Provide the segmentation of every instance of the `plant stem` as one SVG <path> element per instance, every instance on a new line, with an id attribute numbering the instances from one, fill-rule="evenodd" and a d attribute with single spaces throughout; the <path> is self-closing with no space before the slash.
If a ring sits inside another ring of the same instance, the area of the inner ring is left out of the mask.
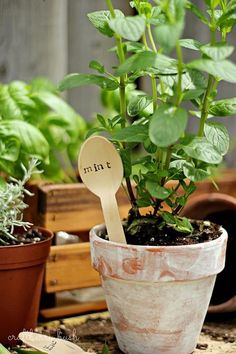
<path id="1" fill-rule="evenodd" d="M 157 49 L 153 38 L 150 24 L 147 24 L 148 35 L 150 40 L 151 45 L 154 52 L 157 52 Z"/>
<path id="2" fill-rule="evenodd" d="M 126 125 L 126 75 L 121 75 L 120 78 L 119 92 L 120 98 L 120 114 L 123 119 L 121 121 L 121 126 L 123 129 Z M 125 54 L 123 49 L 122 38 L 117 34 L 115 34 L 115 38 L 117 47 L 117 51 L 118 55 L 119 63 L 122 64 L 125 62 Z M 131 204 L 133 209 L 137 209 L 137 205 L 135 195 L 134 195 L 130 179 L 131 178 L 127 177 L 125 178 L 126 182 L 127 190 Z M 112 17 L 114 18 L 116 17 L 113 5 L 111 0 L 106 0 L 107 4 L 107 6 L 110 12 Z M 125 149 L 125 144 L 123 144 L 123 148 Z"/>
<path id="3" fill-rule="evenodd" d="M 180 104 L 182 99 L 182 78 L 183 62 L 183 58 L 181 46 L 180 47 L 179 41 L 177 41 L 176 48 L 177 55 L 178 61 L 178 79 L 177 88 L 176 99 L 176 103 L 175 104 L 177 108 Z"/>
<path id="4" fill-rule="evenodd" d="M 201 111 L 201 115 L 198 133 L 199 138 L 200 137 L 204 136 L 204 126 L 208 116 L 209 108 L 210 104 L 209 100 L 212 90 L 212 88 L 214 84 L 214 78 L 211 74 L 208 77 L 208 82 L 206 91 L 204 95 L 202 107 Z M 216 31 L 214 15 L 214 8 L 212 8 L 211 11 L 211 23 L 210 27 L 211 31 L 211 45 L 214 45 L 216 40 Z"/>

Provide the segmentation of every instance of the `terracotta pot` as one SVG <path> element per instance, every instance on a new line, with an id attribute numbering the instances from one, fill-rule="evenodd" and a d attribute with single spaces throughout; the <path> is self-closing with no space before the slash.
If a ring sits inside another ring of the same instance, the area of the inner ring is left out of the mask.
<path id="1" fill-rule="evenodd" d="M 90 233 L 92 263 L 94 267 L 101 275 L 103 287 L 119 347 L 124 353 L 133 354 L 148 354 L 152 353 L 173 354 L 191 354 L 195 348 L 203 323 L 209 303 L 216 276 L 224 267 L 227 238 L 227 232 L 223 229 L 222 235 L 217 239 L 209 242 L 186 246 L 140 246 L 120 244 L 104 240 L 97 236 L 103 227 L 100 225 L 93 228 Z"/>
<path id="2" fill-rule="evenodd" d="M 218 193 L 205 193 L 194 198 L 186 205 L 182 212 L 182 215 L 194 219 L 207 219 L 223 226 L 226 230 L 228 234 L 228 245 L 226 255 L 226 264 L 224 269 L 217 277 L 211 300 L 211 305 L 208 311 L 209 313 L 236 312 L 236 283 L 234 273 L 235 275 L 236 263 L 236 239 L 235 235 L 236 221 L 236 198 L 233 197 L 226 194 Z"/>
<path id="3" fill-rule="evenodd" d="M 0 342 L 9 345 L 16 345 L 18 333 L 24 329 L 28 330 L 32 330 L 36 327 L 38 315 L 40 298 L 44 272 L 44 267 L 49 253 L 52 236 L 51 232 L 42 228 L 38 228 L 47 238 L 46 240 L 32 244 L 12 246 L 4 246 L 0 247 Z"/>

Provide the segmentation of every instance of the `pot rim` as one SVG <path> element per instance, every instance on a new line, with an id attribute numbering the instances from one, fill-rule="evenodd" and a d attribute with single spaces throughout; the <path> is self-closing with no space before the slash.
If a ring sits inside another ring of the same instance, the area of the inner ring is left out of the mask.
<path id="1" fill-rule="evenodd" d="M 105 240 L 97 235 L 97 230 L 98 231 L 105 228 L 105 224 L 98 224 L 93 227 L 90 231 L 90 240 L 92 236 L 94 241 L 98 241 L 107 245 L 114 246 L 118 246 L 122 248 L 131 249 L 137 248 L 141 251 L 142 249 L 149 250 L 159 249 L 162 250 L 168 248 L 169 251 L 175 251 L 178 249 L 180 250 L 185 248 L 192 249 L 211 248 L 215 247 L 219 242 L 220 244 L 223 240 L 227 239 L 228 235 L 227 231 L 221 226 L 220 227 L 220 231 L 222 231 L 221 235 L 217 238 L 213 240 L 202 242 L 196 244 L 184 245 L 164 245 L 166 246 L 160 245 L 155 246 L 143 245 L 128 244 L 113 242 L 115 241 Z"/>
<path id="2" fill-rule="evenodd" d="M 54 236 L 52 231 L 48 229 L 44 228 L 40 226 L 35 225 L 30 229 L 37 229 L 43 233 L 43 234 L 47 234 L 47 238 L 44 240 L 39 241 L 34 243 L 23 244 L 11 245 L 2 245 L 1 244 L 0 249 L 15 249 L 21 247 L 35 247 L 39 244 L 47 243 L 47 242 L 52 240 L 53 236 Z"/>

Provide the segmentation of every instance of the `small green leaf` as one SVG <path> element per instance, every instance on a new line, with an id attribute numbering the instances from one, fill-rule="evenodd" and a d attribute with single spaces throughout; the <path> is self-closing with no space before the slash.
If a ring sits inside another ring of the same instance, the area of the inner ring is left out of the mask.
<path id="1" fill-rule="evenodd" d="M 145 20 L 143 17 L 139 16 L 135 16 L 129 17 L 130 16 L 126 17 L 120 17 L 112 19 L 109 21 L 109 25 L 111 29 L 125 39 L 132 41 L 138 41 L 141 37 L 143 34 L 145 30 Z"/>
<path id="2" fill-rule="evenodd" d="M 166 104 L 159 106 L 159 107 L 152 116 L 149 129 L 149 136 L 151 141 L 156 145 L 162 147 L 166 147 L 174 143 L 181 137 L 185 130 L 187 123 L 187 113 L 185 109 L 181 108 L 172 107 Z"/>
<path id="3" fill-rule="evenodd" d="M 236 65 L 231 62 L 227 60 L 223 60 L 218 62 L 208 59 L 197 59 L 187 64 L 188 68 L 207 72 L 207 73 L 212 75 L 217 78 L 220 78 L 228 82 L 235 83 L 236 83 Z"/>
<path id="4" fill-rule="evenodd" d="M 172 192 L 168 189 L 161 186 L 156 183 L 158 182 L 150 181 L 148 180 L 146 183 L 146 187 L 149 193 L 154 197 L 159 199 L 164 200 L 169 197 L 169 196 L 171 193 Z"/>
<path id="5" fill-rule="evenodd" d="M 219 61 L 223 60 L 231 55 L 234 50 L 234 47 L 226 44 L 220 43 L 217 44 L 213 46 L 212 46 L 208 44 L 200 47 L 201 52 L 209 57 L 213 60 L 215 61 Z"/>
<path id="6" fill-rule="evenodd" d="M 154 35 L 158 44 L 159 44 L 161 48 L 163 48 L 165 52 L 169 52 L 170 51 L 175 47 L 178 40 L 181 37 L 183 29 L 183 25 L 182 21 L 174 24 L 163 24 L 156 27 L 154 31 Z"/>
<path id="7" fill-rule="evenodd" d="M 209 171 L 199 168 L 196 167 L 191 164 L 192 163 L 185 162 L 183 169 L 184 174 L 190 181 L 197 182 L 203 180 L 208 177 L 209 177 L 210 174 Z"/>
<path id="8" fill-rule="evenodd" d="M 100 75 L 74 73 L 73 73 L 66 76 L 65 77 L 59 84 L 59 90 L 63 91 L 67 89 L 71 89 L 71 88 L 94 84 L 99 86 L 104 89 L 109 90 L 115 90 L 118 88 L 119 84 L 116 80 L 113 80 Z"/>
<path id="9" fill-rule="evenodd" d="M 228 151 L 229 147 L 229 136 L 228 132 L 226 128 L 223 124 L 214 122 L 207 122 L 204 127 L 204 132 L 207 139 L 217 150 L 221 155 L 225 155 Z"/>
<path id="10" fill-rule="evenodd" d="M 97 61 L 93 60 L 89 63 L 89 68 L 94 69 L 100 73 L 104 73 L 105 69 L 104 71 L 104 65 L 103 65 Z"/>
<path id="11" fill-rule="evenodd" d="M 205 92 L 204 89 L 194 89 L 192 90 L 187 90 L 183 92 L 183 100 L 192 100 L 197 98 L 203 94 Z"/>
<path id="12" fill-rule="evenodd" d="M 102 354 L 110 354 L 110 352 L 108 347 L 106 343 L 105 343 L 102 349 Z"/>
<path id="13" fill-rule="evenodd" d="M 208 19 L 201 10 L 198 6 L 193 3 L 189 1 L 187 1 L 187 8 L 188 8 L 193 12 L 196 17 L 199 17 L 197 18 L 201 20 L 200 21 L 207 25 L 209 24 L 209 20 Z"/>
<path id="14" fill-rule="evenodd" d="M 192 139 L 190 143 L 182 146 L 183 149 L 188 156 L 201 161 L 212 164 L 219 164 L 222 160 L 222 156 L 213 146 L 206 138 L 194 137 L 196 138 Z"/>
<path id="15" fill-rule="evenodd" d="M 135 142 L 140 143 L 145 141 L 148 137 L 148 125 L 135 125 L 135 124 L 125 128 L 114 133 L 112 137 L 112 140 L 116 141 L 129 142 Z"/>
<path id="16" fill-rule="evenodd" d="M 200 48 L 202 44 L 198 41 L 193 39 L 180 39 L 179 42 L 180 46 L 185 48 L 194 50 L 199 51 Z"/>
<path id="17" fill-rule="evenodd" d="M 235 98 L 230 98 L 216 101 L 212 102 L 209 112 L 213 115 L 215 116 L 219 116 L 223 117 L 226 116 L 235 115 L 236 113 L 236 98 L 234 97 Z"/>
<path id="18" fill-rule="evenodd" d="M 157 69 L 161 71 L 162 70 L 164 70 L 168 68 L 176 69 L 176 60 L 168 57 L 164 55 L 155 53 L 150 51 L 145 51 L 143 52 L 137 53 L 132 56 L 126 60 L 124 64 L 120 65 L 116 71 L 116 75 L 118 76 L 132 72 L 140 71 L 141 70 L 145 70 L 152 67 Z"/>
<path id="19" fill-rule="evenodd" d="M 87 15 L 90 21 L 98 31 L 105 35 L 109 37 L 112 37 L 114 33 L 109 26 L 108 23 L 111 18 L 111 16 L 110 11 L 109 11 L 103 10 L 105 11 L 97 11 L 90 13 Z M 119 10 L 115 10 L 115 13 L 117 17 L 124 17 L 123 13 Z"/>
<path id="20" fill-rule="evenodd" d="M 141 112 L 152 102 L 152 98 L 150 96 L 144 95 L 139 95 L 137 96 L 132 98 L 129 103 L 127 109 L 129 116 L 133 117 L 137 115 Z"/>

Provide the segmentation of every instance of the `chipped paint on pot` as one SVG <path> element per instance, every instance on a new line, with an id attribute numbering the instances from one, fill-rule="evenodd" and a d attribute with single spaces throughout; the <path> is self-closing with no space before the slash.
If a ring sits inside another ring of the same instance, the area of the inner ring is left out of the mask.
<path id="1" fill-rule="evenodd" d="M 224 267 L 227 238 L 227 234 L 224 228 L 221 236 L 217 239 L 209 242 L 185 246 L 140 246 L 120 244 L 104 240 L 97 236 L 104 226 L 98 225 L 91 230 L 90 235 L 92 263 L 95 269 L 100 273 L 108 307 L 110 313 L 119 347 L 124 353 L 133 354 L 148 354 L 152 353 L 171 354 L 189 354 L 194 351 L 204 320 L 210 300 L 214 285 L 216 276 Z"/>

